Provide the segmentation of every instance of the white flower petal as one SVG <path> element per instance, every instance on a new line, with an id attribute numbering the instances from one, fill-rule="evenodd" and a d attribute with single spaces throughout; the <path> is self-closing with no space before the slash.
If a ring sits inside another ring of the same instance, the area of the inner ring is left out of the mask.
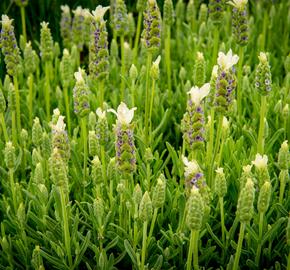
<path id="1" fill-rule="evenodd" d="M 103 7 L 100 5 L 99 4 L 93 12 L 92 10 L 92 13 L 96 20 L 100 20 L 104 18 L 103 17 L 107 10 L 109 10 L 110 7 Z"/>
<path id="2" fill-rule="evenodd" d="M 193 86 L 189 92 L 187 93 L 191 95 L 191 99 L 193 103 L 197 106 L 198 106 L 203 99 L 209 94 L 210 90 L 210 85 L 211 84 L 207 83 L 200 88 L 196 86 Z"/>
<path id="3" fill-rule="evenodd" d="M 100 108 L 97 108 L 96 113 L 98 117 L 102 119 L 106 117 L 106 111 L 104 111 Z"/>

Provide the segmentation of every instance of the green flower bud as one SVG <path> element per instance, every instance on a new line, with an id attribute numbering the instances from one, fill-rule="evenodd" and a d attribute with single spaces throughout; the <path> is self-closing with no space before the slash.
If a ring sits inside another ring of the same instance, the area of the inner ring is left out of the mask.
<path id="1" fill-rule="evenodd" d="M 11 82 L 9 86 L 8 97 L 8 107 L 10 110 L 11 111 L 15 111 L 16 109 L 16 95 L 14 86 Z"/>
<path id="2" fill-rule="evenodd" d="M 271 183 L 268 181 L 266 181 L 263 185 L 260 191 L 258 199 L 257 207 L 259 212 L 264 214 L 267 210 L 269 206 L 271 195 Z"/>
<path id="3" fill-rule="evenodd" d="M 85 45 L 89 48 L 90 42 L 90 33 L 91 25 L 93 21 L 93 19 L 92 17 L 89 9 L 83 9 L 84 17 L 84 41 Z"/>
<path id="4" fill-rule="evenodd" d="M 49 135 L 45 132 L 43 132 L 42 137 L 42 153 L 44 158 L 47 159 L 48 159 L 51 153 L 51 139 Z"/>
<path id="5" fill-rule="evenodd" d="M 1 88 L 0 86 L 0 114 L 2 113 L 4 114 L 6 110 L 6 101 Z"/>
<path id="6" fill-rule="evenodd" d="M 140 203 L 139 210 L 139 217 L 142 222 L 149 222 L 151 219 L 153 210 L 152 206 L 152 202 L 149 195 L 148 191 L 147 190 L 144 194 Z"/>
<path id="7" fill-rule="evenodd" d="M 240 182 L 240 192 L 243 189 L 246 183 L 248 178 L 249 178 L 253 179 L 253 175 L 251 171 L 252 165 L 246 165 L 248 166 L 243 166 L 243 171 L 241 176 L 239 180 Z"/>
<path id="8" fill-rule="evenodd" d="M 188 23 L 190 23 L 194 20 L 196 15 L 195 13 L 196 13 L 195 9 L 194 0 L 189 0 L 189 1 L 186 8 L 186 19 Z"/>
<path id="9" fill-rule="evenodd" d="M 152 198 L 152 202 L 153 208 L 161 208 L 164 204 L 165 200 L 166 184 L 166 180 L 163 174 L 161 174 L 157 180 L 157 183 L 155 187 L 154 188 Z"/>
<path id="10" fill-rule="evenodd" d="M 147 2 L 147 6 L 145 11 L 144 14 L 143 24 L 144 28 L 142 34 L 142 38 L 144 47 L 149 51 L 153 52 L 158 50 L 160 48 L 161 42 L 161 17 L 159 9 L 156 0 L 150 0 Z"/>
<path id="11" fill-rule="evenodd" d="M 170 26 L 172 26 L 174 23 L 174 9 L 173 5 L 172 0 L 166 0 L 164 1 L 163 12 L 163 17 L 165 25 Z"/>
<path id="12" fill-rule="evenodd" d="M 70 47 L 71 43 L 71 30 L 72 20 L 69 6 L 67 5 L 62 5 L 61 8 L 62 11 L 61 16 L 60 25 L 60 29 L 63 45 L 63 47 L 68 48 Z"/>
<path id="13" fill-rule="evenodd" d="M 24 202 L 21 202 L 18 207 L 16 215 L 18 220 L 22 227 L 23 226 L 24 226 L 26 222 L 25 207 L 23 203 Z"/>
<path id="14" fill-rule="evenodd" d="M 247 5 L 247 1 L 239 1 L 236 3 L 232 2 L 228 2 L 233 6 L 232 13 L 232 29 L 234 37 L 236 41 L 240 46 L 244 46 L 248 44 L 249 34 L 248 18 Z"/>
<path id="15" fill-rule="evenodd" d="M 31 263 L 34 269 L 37 270 L 45 270 L 44 265 L 43 267 L 43 262 L 42 257 L 40 253 L 40 246 L 37 245 L 33 251 L 32 256 Z"/>
<path id="16" fill-rule="evenodd" d="M 20 135 L 20 137 L 22 145 L 25 145 L 27 143 L 28 137 L 28 133 L 26 129 L 22 129 Z"/>
<path id="17" fill-rule="evenodd" d="M 89 147 L 89 154 L 90 156 L 94 156 L 97 155 L 99 148 L 99 146 L 97 138 L 95 131 L 89 131 L 88 141 Z"/>
<path id="18" fill-rule="evenodd" d="M 255 85 L 255 86 L 257 89 L 261 94 L 262 95 L 268 95 L 268 94 L 272 89 L 272 83 L 270 67 L 267 57 L 267 56 L 265 53 L 261 52 L 258 58 L 259 58 L 259 63 L 256 70 Z"/>
<path id="19" fill-rule="evenodd" d="M 92 161 L 91 171 L 91 175 L 93 182 L 94 186 L 95 185 L 102 183 L 102 178 L 103 180 L 102 173 L 102 166 L 100 161 L 98 157 L 99 156 L 95 156 L 93 160 Z"/>
<path id="20" fill-rule="evenodd" d="M 39 153 L 37 149 L 34 148 L 32 151 L 32 163 L 35 167 L 39 162 L 42 162 L 42 158 L 40 153 Z"/>
<path id="21" fill-rule="evenodd" d="M 88 121 L 89 130 L 93 130 L 94 132 L 96 125 L 96 114 L 94 112 L 90 112 L 89 114 Z"/>
<path id="22" fill-rule="evenodd" d="M 12 143 L 13 142 L 7 142 L 5 146 L 4 155 L 5 162 L 8 169 L 13 169 L 15 165 L 15 158 L 16 160 L 15 153 L 15 148 Z"/>
<path id="23" fill-rule="evenodd" d="M 34 146 L 39 147 L 40 147 L 42 140 L 42 127 L 39 121 L 39 119 L 37 116 L 34 120 L 34 122 L 32 128 L 32 141 L 34 145 Z"/>
<path id="24" fill-rule="evenodd" d="M 142 199 L 142 192 L 141 188 L 139 184 L 136 184 L 136 185 L 133 192 L 133 200 L 136 205 L 139 205 Z"/>
<path id="25" fill-rule="evenodd" d="M 217 24 L 221 23 L 222 19 L 223 19 L 223 15 L 225 7 L 224 0 L 209 0 L 209 16 L 212 21 Z"/>
<path id="26" fill-rule="evenodd" d="M 84 79 L 82 74 L 85 71 L 80 68 L 79 67 L 79 71 L 75 73 L 76 84 L 73 90 L 74 106 L 74 111 L 80 118 L 84 117 L 88 115 L 90 111 L 89 96 L 89 88 Z"/>
<path id="27" fill-rule="evenodd" d="M 253 216 L 254 208 L 253 206 L 255 194 L 254 184 L 251 178 L 248 178 L 246 183 L 239 196 L 237 208 L 237 214 L 240 221 L 241 222 L 249 222 Z"/>
<path id="28" fill-rule="evenodd" d="M 51 178 L 54 183 L 57 187 L 62 188 L 67 194 L 68 190 L 68 171 L 67 164 L 63 161 L 62 156 L 58 149 L 54 148 L 52 152 L 52 154 L 49 160 L 50 172 Z"/>
<path id="29" fill-rule="evenodd" d="M 108 165 L 107 171 L 108 179 L 110 179 L 110 181 L 113 181 L 113 184 L 116 179 L 117 173 L 116 161 L 115 157 L 113 158 L 111 158 Z"/>
<path id="30" fill-rule="evenodd" d="M 130 38 L 134 38 L 135 32 L 136 30 L 135 21 L 132 13 L 129 13 L 128 16 L 128 35 Z"/>
<path id="31" fill-rule="evenodd" d="M 226 195 L 227 191 L 227 183 L 224 172 L 223 173 L 223 168 L 219 168 L 216 170 L 215 185 L 215 192 L 218 196 L 219 197 L 224 197 Z"/>
<path id="32" fill-rule="evenodd" d="M 187 207 L 188 211 L 186 217 L 186 223 L 190 230 L 197 230 L 197 231 L 201 229 L 203 217 L 204 215 L 204 203 L 200 193 L 199 192 L 198 190 L 194 185 L 191 190 L 190 196 L 189 199 L 187 203 Z"/>
<path id="33" fill-rule="evenodd" d="M 206 66 L 204 57 L 203 53 L 199 52 L 197 52 L 197 54 L 194 71 L 194 77 L 193 82 L 194 80 L 194 85 L 200 87 L 205 83 L 206 75 Z"/>
<path id="34" fill-rule="evenodd" d="M 124 59 L 126 70 L 128 70 L 133 61 L 133 52 L 131 48 L 130 47 L 129 43 L 125 42 L 124 43 Z"/>
<path id="35" fill-rule="evenodd" d="M 200 6 L 199 15 L 198 22 L 199 20 L 199 24 L 200 26 L 203 22 L 206 23 L 207 21 L 207 19 L 208 9 L 206 4 L 201 4 Z"/>
<path id="36" fill-rule="evenodd" d="M 43 171 L 42 165 L 39 161 L 36 165 L 34 172 L 33 179 L 33 181 L 36 185 L 41 184 L 45 184 L 44 176 Z"/>
<path id="37" fill-rule="evenodd" d="M 257 154 L 255 160 L 251 163 L 255 166 L 258 178 L 259 184 L 259 188 L 261 188 L 265 181 L 270 181 L 270 178 L 267 165 L 268 159 L 269 158 L 265 155 L 261 156 L 260 154 Z"/>
<path id="38" fill-rule="evenodd" d="M 282 111 L 282 115 L 284 119 L 288 119 L 289 115 L 289 104 L 286 104 L 283 109 Z"/>
<path id="39" fill-rule="evenodd" d="M 96 111 L 97 116 L 98 114 L 98 120 L 96 126 L 96 134 L 100 145 L 106 145 L 109 139 L 109 132 L 107 119 L 106 115 L 106 111 L 102 111 L 100 107 Z"/>
<path id="40" fill-rule="evenodd" d="M 73 69 L 76 70 L 74 69 L 78 68 L 78 60 L 77 60 L 79 56 L 79 52 L 77 46 L 74 44 L 72 44 L 71 49 L 71 59 L 73 63 Z"/>
<path id="41" fill-rule="evenodd" d="M 160 75 L 159 74 L 159 64 L 161 60 L 161 56 L 159 55 L 155 61 L 153 63 L 151 67 L 151 71 L 150 71 L 152 79 L 154 80 L 158 80 Z"/>
<path id="42" fill-rule="evenodd" d="M 17 43 L 14 32 L 14 28 L 12 24 L 12 22 L 7 15 L 2 15 L 2 27 L 0 37 L 0 47 L 2 48 L 2 52 L 4 56 L 4 59 L 6 66 L 7 73 L 12 76 L 18 75 L 17 74 L 17 72 L 19 68 L 19 66 L 21 62 L 20 51 L 17 45 Z"/>
<path id="43" fill-rule="evenodd" d="M 288 170 L 290 162 L 289 147 L 288 142 L 287 140 L 283 142 L 280 148 L 278 156 L 278 165 L 281 171 L 282 170 Z"/>
<path id="44" fill-rule="evenodd" d="M 54 43 L 53 52 L 54 58 L 58 59 L 58 58 L 60 55 L 60 47 L 58 42 L 56 42 Z"/>
<path id="45" fill-rule="evenodd" d="M 181 81 L 185 81 L 187 74 L 186 70 L 182 65 L 179 72 L 179 77 Z"/>
<path id="46" fill-rule="evenodd" d="M 93 17 L 91 25 L 90 43 L 89 50 L 89 71 L 91 78 L 104 79 L 108 76 L 109 64 L 108 38 L 108 34 L 106 26 L 106 21 L 102 18 L 108 8 L 104 7 L 98 6 L 94 12 L 93 10 Z"/>
<path id="47" fill-rule="evenodd" d="M 73 42 L 77 47 L 79 51 L 82 51 L 84 42 L 84 30 L 85 26 L 84 21 L 84 9 L 83 11 L 82 7 L 79 6 L 74 10 L 72 11 L 74 14 L 71 31 L 72 35 L 72 40 Z"/>
<path id="48" fill-rule="evenodd" d="M 116 40 L 114 39 L 112 39 L 111 44 L 110 50 L 110 54 L 112 58 L 117 59 L 118 57 L 118 45 Z"/>
<path id="49" fill-rule="evenodd" d="M 31 43 L 30 41 L 25 45 L 24 54 L 24 64 L 23 62 L 24 70 L 27 77 L 29 74 L 33 74 L 36 71 L 39 64 L 39 58 L 36 52 L 32 49 Z"/>
<path id="50" fill-rule="evenodd" d="M 137 0 L 136 8 L 138 12 L 143 12 L 145 10 L 147 1 L 145 0 Z"/>
<path id="51" fill-rule="evenodd" d="M 175 11 L 178 24 L 180 22 L 181 24 L 184 20 L 185 14 L 185 5 L 183 1 L 184 0 L 178 0 L 177 4 L 176 2 L 176 7 Z"/>
<path id="52" fill-rule="evenodd" d="M 116 0 L 113 17 L 111 22 L 112 24 L 113 29 L 115 32 L 117 36 L 121 36 L 128 32 L 128 27 L 129 29 L 127 10 L 126 5 L 124 1 L 125 0 Z"/>
<path id="53" fill-rule="evenodd" d="M 134 82 L 135 82 L 138 76 L 138 71 L 135 65 L 133 63 L 130 68 L 129 73 L 130 79 Z"/>
<path id="54" fill-rule="evenodd" d="M 65 88 L 69 88 L 70 85 L 73 78 L 73 66 L 71 57 L 68 50 L 66 49 L 64 49 L 62 59 L 60 65 L 60 71 L 62 86 Z"/>
<path id="55" fill-rule="evenodd" d="M 50 29 L 48 26 L 48 23 L 44 22 L 42 22 L 41 25 L 40 44 L 41 57 L 44 62 L 51 61 L 52 61 L 53 57 L 53 50 L 54 48 L 53 41 Z"/>

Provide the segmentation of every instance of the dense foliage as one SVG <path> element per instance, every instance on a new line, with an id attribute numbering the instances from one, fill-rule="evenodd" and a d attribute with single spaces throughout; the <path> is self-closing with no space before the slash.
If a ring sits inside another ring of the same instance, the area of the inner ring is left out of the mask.
<path id="1" fill-rule="evenodd" d="M 290 52 L 289 47 L 290 1 L 210 0 L 170 1 L 143 0 L 133 1 L 115 0 L 98 6 L 92 1 L 82 1 L 83 6 L 60 5 L 59 1 L 43 1 L 45 5 L 34 5 L 34 0 L 16 0 L 8 4 L 7 0 L 0 3 L 1 24 L 0 45 L 1 53 L 0 108 L 0 244 L 0 269 L 235 269 L 290 269 L 290 194 L 289 173 L 290 159 L 288 142 L 290 138 L 289 104 L 290 98 Z M 54 7 L 56 16 L 46 10 Z"/>

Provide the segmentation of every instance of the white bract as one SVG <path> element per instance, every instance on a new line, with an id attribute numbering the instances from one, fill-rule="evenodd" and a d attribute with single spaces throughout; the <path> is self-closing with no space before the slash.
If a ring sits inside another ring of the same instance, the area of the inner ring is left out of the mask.
<path id="1" fill-rule="evenodd" d="M 248 175 L 251 171 L 252 165 L 245 165 L 247 166 L 243 166 L 243 170 L 245 174 L 246 172 Z"/>
<path id="2" fill-rule="evenodd" d="M 223 115 L 222 126 L 223 130 L 226 131 L 229 129 L 229 123 L 228 119 L 224 116 Z"/>
<path id="3" fill-rule="evenodd" d="M 92 10 L 92 13 L 95 19 L 98 20 L 102 20 L 104 15 L 105 14 L 107 10 L 109 10 L 110 7 L 103 7 L 100 5 L 99 4 L 93 12 Z"/>
<path id="4" fill-rule="evenodd" d="M 213 69 L 212 70 L 212 77 L 216 78 L 218 74 L 218 65 L 214 65 Z"/>
<path id="5" fill-rule="evenodd" d="M 74 75 L 77 82 L 83 82 L 84 81 L 83 76 L 84 75 L 82 75 L 84 71 L 79 67 L 78 72 L 75 72 Z"/>
<path id="6" fill-rule="evenodd" d="M 229 4 L 240 10 L 244 9 L 245 6 L 248 2 L 248 0 L 233 0 L 227 3 Z"/>
<path id="7" fill-rule="evenodd" d="M 261 156 L 263 155 L 257 154 L 255 159 L 256 160 L 252 161 L 252 164 L 258 169 L 265 169 L 267 167 L 268 157 L 265 155 Z"/>
<path id="8" fill-rule="evenodd" d="M 219 52 L 217 61 L 219 66 L 222 70 L 226 71 L 228 70 L 238 62 L 239 58 L 237 55 L 233 55 L 232 52 L 231 48 L 226 55 L 222 52 Z"/>
<path id="9" fill-rule="evenodd" d="M 61 132 L 65 131 L 66 124 L 64 122 L 64 116 L 60 115 L 58 118 L 58 120 L 56 124 L 57 125 L 52 125 L 52 129 L 56 132 Z"/>
<path id="10" fill-rule="evenodd" d="M 223 169 L 224 171 L 224 169 L 220 167 L 215 170 L 217 174 L 223 175 L 224 173 Z"/>
<path id="11" fill-rule="evenodd" d="M 101 108 L 97 108 L 96 113 L 99 118 L 103 119 L 106 117 L 106 113 L 105 109 L 104 112 Z"/>
<path id="12" fill-rule="evenodd" d="M 114 109 L 109 109 L 108 112 L 110 112 L 114 113 L 117 117 L 117 122 L 121 124 L 126 124 L 126 125 L 130 124 L 134 116 L 134 112 L 137 108 L 135 107 L 131 109 L 130 110 L 124 102 L 121 102 L 121 103 L 118 107 L 116 112 Z"/>
<path id="13" fill-rule="evenodd" d="M 203 99 L 209 94 L 210 90 L 210 85 L 211 84 L 207 83 L 200 88 L 196 86 L 193 86 L 189 92 L 187 93 L 191 95 L 191 99 L 193 103 L 197 106 L 198 106 Z"/>
<path id="14" fill-rule="evenodd" d="M 200 171 L 200 170 L 199 166 L 195 160 L 190 161 L 184 156 L 182 156 L 182 159 L 185 167 L 184 170 L 185 170 L 184 173 L 185 178 L 187 178 L 187 177 Z"/>
<path id="15" fill-rule="evenodd" d="M 65 13 L 70 13 L 70 9 L 68 5 L 61 5 L 61 10 Z"/>
<path id="16" fill-rule="evenodd" d="M 2 21 L 1 19 L 2 26 L 10 27 L 12 23 L 13 19 L 8 19 L 10 18 L 6 15 L 2 15 Z"/>
<path id="17" fill-rule="evenodd" d="M 260 61 L 260 62 L 265 63 L 267 62 L 267 57 L 266 53 L 262 52 L 261 51 L 258 57 Z"/>
<path id="18" fill-rule="evenodd" d="M 284 150 L 288 150 L 288 140 L 286 140 L 282 143 L 281 148 Z"/>

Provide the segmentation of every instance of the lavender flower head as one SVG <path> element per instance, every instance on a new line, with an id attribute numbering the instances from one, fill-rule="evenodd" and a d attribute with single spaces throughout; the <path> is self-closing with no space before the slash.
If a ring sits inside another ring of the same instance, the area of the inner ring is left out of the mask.
<path id="1" fill-rule="evenodd" d="M 108 110 L 109 112 L 113 112 L 117 117 L 115 128 L 116 140 L 115 146 L 116 154 L 116 163 L 118 168 L 120 172 L 125 173 L 133 173 L 136 169 L 136 151 L 134 142 L 133 125 L 131 122 L 134 116 L 134 112 L 137 108 L 135 107 L 129 110 L 125 103 L 121 102 L 116 111 L 112 109 Z"/>
<path id="2" fill-rule="evenodd" d="M 8 17 L 7 15 L 2 15 L 2 19 L 1 21 L 2 27 L 0 37 L 0 48 L 2 48 L 2 52 L 4 56 L 4 59 L 6 66 L 7 73 L 11 76 L 15 76 L 17 73 L 21 60 L 20 53 L 15 36 L 14 32 L 14 28 L 12 24 L 13 20 Z"/>
<path id="3" fill-rule="evenodd" d="M 70 48 L 71 44 L 71 36 L 72 20 L 69 6 L 67 5 L 62 5 L 61 8 L 62 12 L 61 14 L 60 29 L 61 35 L 63 42 L 63 46 L 66 48 Z"/>

